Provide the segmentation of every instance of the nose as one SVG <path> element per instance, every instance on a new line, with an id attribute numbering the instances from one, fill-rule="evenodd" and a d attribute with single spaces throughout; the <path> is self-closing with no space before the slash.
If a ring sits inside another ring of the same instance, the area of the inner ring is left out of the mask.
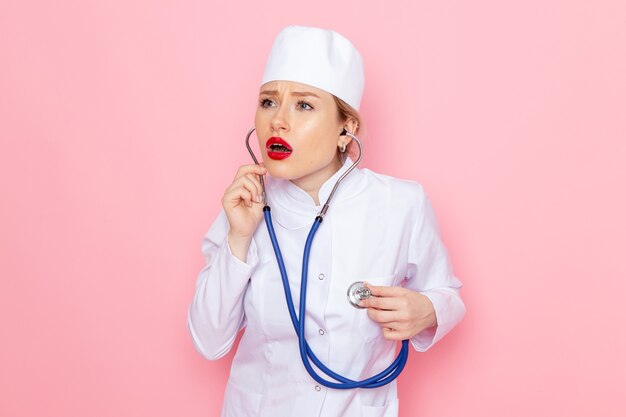
<path id="1" fill-rule="evenodd" d="M 274 131 L 285 130 L 289 130 L 288 110 L 285 106 L 281 106 L 277 108 L 270 121 L 271 129 Z"/>

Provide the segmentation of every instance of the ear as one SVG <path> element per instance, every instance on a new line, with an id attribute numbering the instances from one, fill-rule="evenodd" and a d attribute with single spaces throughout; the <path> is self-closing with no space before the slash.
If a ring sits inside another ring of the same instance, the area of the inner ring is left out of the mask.
<path id="1" fill-rule="evenodd" d="M 352 118 L 347 119 L 343 124 L 343 128 L 350 133 L 354 135 L 356 130 L 358 126 L 358 124 L 356 120 Z M 350 143 L 352 139 L 350 136 L 346 135 L 339 135 L 338 137 L 337 146 L 340 147 L 342 143 L 346 143 L 346 146 Z"/>

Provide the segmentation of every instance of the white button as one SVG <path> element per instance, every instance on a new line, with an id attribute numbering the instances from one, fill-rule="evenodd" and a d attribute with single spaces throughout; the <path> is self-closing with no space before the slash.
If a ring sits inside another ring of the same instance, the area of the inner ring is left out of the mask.
<path id="1" fill-rule="evenodd" d="M 320 335 L 324 335 L 325 333 L 323 329 L 319 329 L 319 333 Z"/>
<path id="2" fill-rule="evenodd" d="M 325 277 L 326 276 L 322 273 L 320 273 L 318 277 L 319 280 L 323 280 Z"/>
<path id="3" fill-rule="evenodd" d="M 315 390 L 319 392 L 321 389 L 322 388 L 318 385 L 316 385 L 315 388 Z"/>

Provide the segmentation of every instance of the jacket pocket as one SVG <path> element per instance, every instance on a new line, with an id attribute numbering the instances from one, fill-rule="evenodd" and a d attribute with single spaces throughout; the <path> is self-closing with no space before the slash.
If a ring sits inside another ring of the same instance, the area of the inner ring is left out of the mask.
<path id="1" fill-rule="evenodd" d="M 399 410 L 399 401 L 397 398 L 395 399 L 388 400 L 387 404 L 382 406 L 362 406 L 362 417 L 397 417 Z"/>

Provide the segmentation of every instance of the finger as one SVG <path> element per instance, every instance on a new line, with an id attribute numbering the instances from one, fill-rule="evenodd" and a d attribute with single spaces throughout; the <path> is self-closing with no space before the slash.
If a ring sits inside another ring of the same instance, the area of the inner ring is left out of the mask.
<path id="1" fill-rule="evenodd" d="M 239 178 L 247 174 L 251 174 L 264 175 L 267 173 L 267 169 L 264 166 L 255 164 L 251 164 L 249 165 L 243 165 L 239 167 L 235 176 L 235 179 Z"/>
<path id="2" fill-rule="evenodd" d="M 359 302 L 359 306 L 368 308 L 370 307 L 383 310 L 400 310 L 406 307 L 406 301 L 405 297 L 387 297 L 373 296 L 362 300 Z"/>
<path id="3" fill-rule="evenodd" d="M 398 321 L 391 321 L 393 322 L 384 323 L 380 323 L 381 327 L 386 328 L 393 330 L 400 331 L 405 331 L 406 327 L 406 323 L 396 322 Z"/>
<path id="4" fill-rule="evenodd" d="M 248 174 L 234 180 L 232 184 L 226 190 L 225 194 L 235 192 L 239 188 L 244 188 L 248 190 L 252 195 L 253 202 L 254 200 L 255 202 L 258 195 L 259 197 L 258 203 L 261 201 L 261 192 L 262 188 L 259 181 L 252 179 L 256 176 L 253 174 Z"/>
<path id="5" fill-rule="evenodd" d="M 260 189 L 261 187 L 256 184 L 250 177 L 246 175 L 237 180 L 242 186 L 250 192 L 252 196 L 252 200 L 255 202 L 260 202 L 260 198 L 261 194 Z"/>
<path id="6" fill-rule="evenodd" d="M 404 312 L 400 311 L 392 310 L 381 310 L 373 308 L 368 308 L 367 311 L 369 317 L 374 321 L 380 324 L 395 322 L 400 322 L 405 320 L 405 316 Z"/>
<path id="7" fill-rule="evenodd" d="M 237 187 L 226 193 L 224 197 L 224 200 L 233 204 L 235 207 L 243 203 L 244 204 L 249 207 L 251 207 L 253 198 L 252 193 L 244 187 Z"/>
<path id="8" fill-rule="evenodd" d="M 383 327 L 383 337 L 388 340 L 400 341 L 403 340 L 408 339 L 408 335 L 404 332 L 403 331 L 399 331 L 395 329 L 387 327 Z"/>
<path id="9" fill-rule="evenodd" d="M 248 178 L 255 184 L 257 192 L 258 195 L 261 196 L 264 190 L 264 188 L 259 179 L 260 178 L 258 175 L 252 174 L 247 174 L 246 177 Z"/>
<path id="10" fill-rule="evenodd" d="M 403 295 L 407 292 L 407 289 L 399 286 L 375 286 L 365 281 L 365 286 L 370 289 L 373 295 L 380 297 L 395 297 Z"/>
<path id="11" fill-rule="evenodd" d="M 406 323 L 396 322 L 390 322 L 388 323 L 379 323 L 379 324 L 383 330 L 392 331 L 406 336 L 406 335 L 410 336 L 410 330 Z"/>

